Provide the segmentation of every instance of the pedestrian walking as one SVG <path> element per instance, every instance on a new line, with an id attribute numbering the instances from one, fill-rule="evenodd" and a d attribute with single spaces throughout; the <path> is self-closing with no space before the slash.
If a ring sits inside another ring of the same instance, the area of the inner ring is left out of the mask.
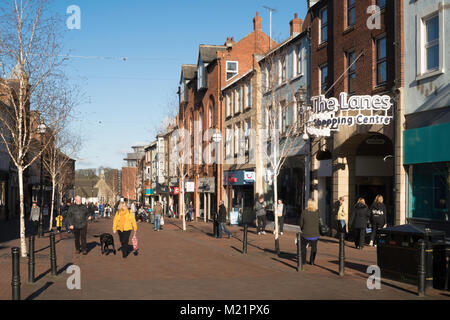
<path id="1" fill-rule="evenodd" d="M 300 230 L 302 230 L 302 248 L 301 257 L 303 266 L 306 262 L 306 255 L 307 245 L 311 247 L 310 256 L 310 264 L 313 265 L 315 264 L 315 259 L 317 252 L 317 247 L 318 241 L 320 237 L 319 229 L 320 221 L 320 214 L 315 204 L 314 200 L 308 199 L 307 206 L 301 215 L 300 222 Z"/>
<path id="2" fill-rule="evenodd" d="M 227 211 L 224 205 L 224 202 L 221 200 L 219 203 L 219 207 L 218 222 L 219 226 L 218 231 L 218 238 L 222 238 L 222 233 L 224 230 L 227 234 L 229 239 L 230 237 L 231 239 L 231 233 L 226 227 Z"/>
<path id="3" fill-rule="evenodd" d="M 161 217 L 163 213 L 163 210 L 162 205 L 160 201 L 157 201 L 155 206 L 154 208 L 155 220 L 154 227 L 154 231 L 159 231 L 161 226 Z"/>
<path id="4" fill-rule="evenodd" d="M 371 235 L 370 246 L 375 246 L 378 244 L 374 243 L 375 239 L 378 228 L 379 229 L 386 227 L 386 213 L 387 215 L 385 203 L 384 205 L 383 200 L 383 196 L 381 195 L 377 195 L 370 209 L 370 222 L 372 226 L 372 231 Z"/>
<path id="5" fill-rule="evenodd" d="M 194 202 L 190 201 L 188 206 L 187 209 L 187 217 L 188 221 L 193 221 L 193 203 Z"/>
<path id="6" fill-rule="evenodd" d="M 40 214 L 40 209 L 37 205 L 36 201 L 33 201 L 32 203 L 32 207 L 30 211 L 30 220 L 32 223 L 32 233 L 33 235 L 37 235 L 38 231 Z"/>
<path id="7" fill-rule="evenodd" d="M 61 233 L 63 218 L 64 217 L 60 214 L 58 214 L 55 219 L 56 223 L 57 231 L 59 233 Z"/>
<path id="8" fill-rule="evenodd" d="M 354 211 L 351 220 L 350 225 L 354 231 L 355 237 L 355 248 L 362 250 L 364 246 L 365 242 L 366 227 L 369 221 L 370 215 L 370 211 L 367 206 L 364 198 L 359 198 L 354 208 Z"/>
<path id="9" fill-rule="evenodd" d="M 73 230 L 74 234 L 75 242 L 76 254 L 83 252 L 83 256 L 87 254 L 86 247 L 87 222 L 93 218 L 89 214 L 88 208 L 83 204 L 80 196 L 75 196 L 75 204 L 71 205 L 69 209 L 67 214 L 69 222 L 69 229 Z"/>
<path id="10" fill-rule="evenodd" d="M 127 258 L 129 252 L 128 249 L 129 242 L 131 231 L 133 230 L 137 233 L 137 226 L 136 222 L 135 217 L 129 209 L 125 202 L 121 202 L 118 207 L 118 210 L 114 218 L 113 223 L 113 233 L 115 234 L 117 230 L 120 239 L 122 255 L 123 258 Z"/>
<path id="11" fill-rule="evenodd" d="M 344 235 L 346 235 L 348 231 L 348 213 L 346 209 L 345 208 L 344 201 L 344 197 L 339 197 L 337 214 L 338 228 L 338 232 L 340 233 L 344 233 Z"/>
<path id="12" fill-rule="evenodd" d="M 266 224 L 266 207 L 264 204 L 264 196 L 261 195 L 254 205 L 254 208 L 257 219 L 257 231 L 258 235 L 265 234 L 266 234 L 265 230 Z"/>
<path id="13" fill-rule="evenodd" d="M 72 231 L 69 228 L 69 223 L 67 215 L 69 209 L 71 205 L 71 203 L 69 199 L 68 201 L 67 199 L 66 204 L 62 209 L 61 211 L 63 218 L 63 222 L 65 229 L 66 232 L 69 233 Z"/>
<path id="14" fill-rule="evenodd" d="M 105 210 L 105 204 L 104 206 L 103 202 L 100 202 L 98 206 L 98 208 L 100 215 L 101 218 L 104 218 Z"/>
<path id="15" fill-rule="evenodd" d="M 136 219 L 136 214 L 137 210 L 135 202 L 132 202 L 131 207 L 131 211 L 133 214 Z"/>
<path id="16" fill-rule="evenodd" d="M 277 220 L 278 218 L 279 231 L 280 235 L 283 235 L 284 221 L 284 219 L 286 215 L 286 206 L 280 198 L 277 202 L 276 211 L 275 209 Z M 275 235 L 275 231 L 274 229 L 274 233 Z"/>

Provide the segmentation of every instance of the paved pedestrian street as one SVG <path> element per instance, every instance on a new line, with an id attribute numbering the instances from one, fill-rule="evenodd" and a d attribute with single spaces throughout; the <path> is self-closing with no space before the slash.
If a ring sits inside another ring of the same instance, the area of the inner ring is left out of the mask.
<path id="1" fill-rule="evenodd" d="M 376 264 L 376 248 L 367 247 L 362 251 L 356 250 L 350 242 L 346 248 L 346 275 L 341 278 L 338 274 L 338 244 L 335 238 L 322 238 L 319 242 L 316 266 L 306 265 L 306 271 L 296 272 L 296 257 L 295 232 L 285 232 L 280 241 L 281 254 L 277 256 L 273 251 L 274 246 L 273 233 L 257 236 L 254 228 L 249 228 L 248 239 L 248 254 L 242 255 L 242 227 L 231 226 L 232 238 L 215 239 L 212 235 L 212 223 L 187 222 L 187 230 L 183 233 L 181 220 L 167 218 L 163 230 L 156 233 L 150 223 L 138 223 L 139 255 L 130 254 L 127 259 L 123 259 L 120 250 L 117 254 L 101 255 L 99 239 L 93 236 L 106 232 L 112 233 L 112 219 L 101 219 L 95 223 L 90 223 L 88 229 L 88 255 L 76 255 L 72 236 L 64 233 L 56 236 L 58 275 L 53 277 L 50 272 L 49 237 L 36 239 L 36 272 L 37 282 L 28 285 L 28 260 L 21 258 L 21 299 L 53 300 L 94 300 L 98 299 L 151 300 L 266 300 L 329 299 L 362 299 L 367 300 L 390 299 L 398 300 L 431 299 L 450 299 L 449 293 L 430 289 L 424 298 L 418 298 L 416 286 L 385 279 L 381 283 L 381 290 L 371 290 L 367 289 L 367 266 Z M 19 245 L 19 239 L 0 243 L 0 299 L 11 299 L 11 247 Z M 81 268 L 81 289 L 68 290 L 66 269 L 73 264 Z M 117 250 L 120 246 L 116 233 L 114 237 Z"/>

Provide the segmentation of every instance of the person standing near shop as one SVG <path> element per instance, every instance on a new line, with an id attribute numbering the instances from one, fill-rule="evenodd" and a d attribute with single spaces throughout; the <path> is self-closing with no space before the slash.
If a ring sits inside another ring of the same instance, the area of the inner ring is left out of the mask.
<path id="1" fill-rule="evenodd" d="M 264 196 L 261 195 L 257 201 L 256 202 L 254 208 L 257 219 L 257 231 L 258 235 L 265 234 L 266 234 L 265 230 L 266 224 L 266 207 L 264 204 Z"/>
<path id="2" fill-rule="evenodd" d="M 222 200 L 219 202 L 219 206 L 218 223 L 219 224 L 218 233 L 219 233 L 218 238 L 222 238 L 222 233 L 224 230 L 227 234 L 229 239 L 230 237 L 231 239 L 231 233 L 226 227 L 227 211 L 224 205 L 224 203 Z"/>
<path id="3" fill-rule="evenodd" d="M 70 209 L 71 203 L 69 199 L 68 201 L 67 199 L 66 204 L 62 209 L 63 223 L 65 227 L 65 231 L 68 233 L 72 232 L 71 231 L 69 228 L 69 224 L 67 215 L 68 213 L 69 207 Z"/>
<path id="4" fill-rule="evenodd" d="M 118 207 L 118 211 L 115 216 L 113 222 L 113 233 L 115 234 L 117 230 L 121 245 L 122 257 L 127 259 L 128 253 L 128 248 L 130 235 L 132 230 L 137 231 L 137 226 L 134 214 L 130 210 L 125 202 L 121 202 Z"/>
<path id="5" fill-rule="evenodd" d="M 286 215 L 286 206 L 280 198 L 277 202 L 278 202 L 276 209 L 276 215 L 278 219 L 278 222 L 280 235 L 283 235 L 284 221 L 284 219 Z M 275 231 L 274 229 L 274 233 L 275 235 Z"/>
<path id="6" fill-rule="evenodd" d="M 30 220 L 32 223 L 32 234 L 37 236 L 39 224 L 40 210 L 40 209 L 37 205 L 36 201 L 33 201 L 32 203 L 32 207 L 30 211 Z"/>
<path id="7" fill-rule="evenodd" d="M 161 221 L 161 217 L 163 214 L 163 209 L 160 201 L 157 201 L 153 211 L 155 215 L 154 230 L 155 231 L 160 231 Z"/>
<path id="8" fill-rule="evenodd" d="M 303 240 L 301 244 L 302 248 L 301 256 L 303 265 L 306 263 L 306 255 L 307 245 L 311 246 L 310 259 L 310 264 L 314 265 L 317 252 L 317 244 L 320 237 L 319 230 L 319 225 L 320 215 L 315 204 L 314 200 L 308 199 L 307 206 L 301 215 L 300 222 L 300 229 L 302 232 L 302 238 Z"/>
<path id="9" fill-rule="evenodd" d="M 188 221 L 193 221 L 193 203 L 194 202 L 190 201 L 188 206 L 187 209 L 187 217 Z"/>
<path id="10" fill-rule="evenodd" d="M 348 213 L 345 207 L 344 201 L 344 197 L 339 197 L 338 209 L 337 213 L 338 229 L 339 233 L 344 233 L 344 235 L 346 235 L 348 231 Z"/>
<path id="11" fill-rule="evenodd" d="M 364 198 L 359 198 L 354 208 L 354 211 L 352 216 L 350 225 L 354 231 L 355 235 L 355 248 L 362 250 L 364 246 L 365 242 L 366 228 L 369 221 L 370 215 L 370 211 L 367 206 Z"/>
<path id="12" fill-rule="evenodd" d="M 386 207 L 384 203 L 383 202 L 383 196 L 381 195 L 377 195 L 370 209 L 370 221 L 372 226 L 372 230 L 370 244 L 368 245 L 372 246 L 374 245 L 375 237 L 378 229 L 380 229 L 384 227 L 386 227 Z"/>
<path id="13" fill-rule="evenodd" d="M 77 255 L 83 251 L 83 255 L 87 255 L 86 246 L 87 223 L 91 218 L 87 207 L 83 204 L 80 196 L 75 196 L 75 204 L 71 205 L 68 211 L 67 215 L 69 223 L 69 229 L 74 232 L 75 246 Z"/>

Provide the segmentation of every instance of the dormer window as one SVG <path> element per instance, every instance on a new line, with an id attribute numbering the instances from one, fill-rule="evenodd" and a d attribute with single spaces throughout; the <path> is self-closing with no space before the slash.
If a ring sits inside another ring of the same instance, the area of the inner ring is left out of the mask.
<path id="1" fill-rule="evenodd" d="M 238 62 L 236 61 L 226 61 L 226 80 L 228 81 L 238 74 Z"/>
<path id="2" fill-rule="evenodd" d="M 207 88 L 207 79 L 205 69 L 206 66 L 204 65 L 202 60 L 200 58 L 197 71 L 197 86 L 198 90 L 203 88 Z"/>

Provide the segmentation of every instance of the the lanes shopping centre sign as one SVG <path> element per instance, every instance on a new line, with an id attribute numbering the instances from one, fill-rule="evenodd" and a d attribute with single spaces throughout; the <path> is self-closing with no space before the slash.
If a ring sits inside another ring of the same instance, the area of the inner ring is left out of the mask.
<path id="1" fill-rule="evenodd" d="M 339 131 L 339 126 L 370 125 L 389 125 L 393 117 L 388 115 L 389 110 L 392 108 L 391 97 L 387 95 L 382 96 L 378 95 L 370 96 L 368 95 L 348 97 L 347 93 L 344 92 L 340 94 L 339 99 L 333 97 L 328 99 L 323 95 L 316 96 L 311 98 L 312 104 L 308 120 L 307 130 L 309 134 L 317 136 L 330 136 L 331 131 Z"/>

